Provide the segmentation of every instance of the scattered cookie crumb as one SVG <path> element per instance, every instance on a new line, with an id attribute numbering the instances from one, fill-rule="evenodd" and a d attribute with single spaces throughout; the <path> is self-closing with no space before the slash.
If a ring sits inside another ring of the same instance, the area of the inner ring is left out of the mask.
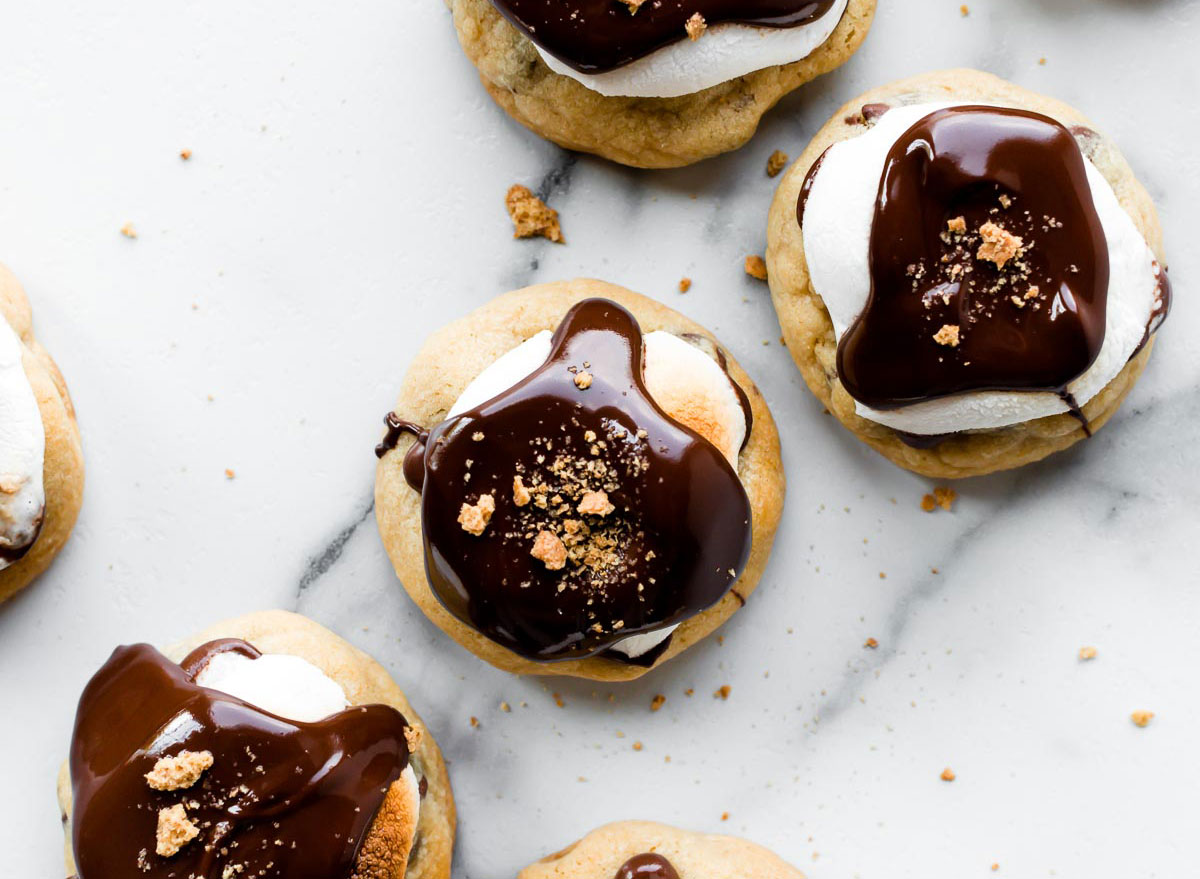
<path id="1" fill-rule="evenodd" d="M 951 324 L 944 324 L 933 337 L 935 342 L 941 345 L 949 347 L 957 347 L 960 342 L 960 326 Z"/>
<path id="2" fill-rule="evenodd" d="M 533 547 L 530 552 L 531 556 L 543 562 L 548 570 L 560 570 L 564 568 L 567 556 L 565 545 L 557 536 L 550 532 L 543 530 L 538 533 L 535 539 Z"/>
<path id="3" fill-rule="evenodd" d="M 639 752 L 643 750 L 643 744 L 639 741 L 635 741 L 632 746 L 632 749 Z"/>
<path id="4" fill-rule="evenodd" d="M 129 239 L 138 239 L 138 234 L 133 224 L 130 221 L 120 228 L 120 234 Z"/>
<path id="5" fill-rule="evenodd" d="M 182 750 L 177 755 L 160 757 L 151 771 L 144 776 L 149 787 L 159 791 L 171 791 L 189 788 L 197 782 L 206 770 L 212 766 L 214 761 L 212 753 L 208 751 L 200 751 Z"/>
<path id="6" fill-rule="evenodd" d="M 721 817 L 721 821 L 728 821 L 729 817 L 730 817 L 730 813 L 726 811 L 722 813 Z"/>
<path id="7" fill-rule="evenodd" d="M 994 222 L 989 222 L 981 226 L 979 231 L 983 241 L 976 254 L 976 258 L 982 261 L 994 263 L 997 269 L 1003 269 L 1008 262 L 1021 254 L 1024 246 L 1023 239 L 1010 233 Z"/>
<path id="8" fill-rule="evenodd" d="M 1047 64 L 1047 60 L 1045 57 L 1041 57 L 1038 61 L 1039 66 L 1044 66 Z"/>
<path id="9" fill-rule="evenodd" d="M 579 389 L 584 390 L 588 389 L 592 384 L 593 380 L 593 376 L 589 373 L 585 371 L 580 371 L 574 375 L 574 383 Z"/>
<path id="10" fill-rule="evenodd" d="M 654 696 L 651 702 L 650 709 L 653 712 L 660 710 L 666 700 L 665 695 L 659 694 Z"/>
<path id="11" fill-rule="evenodd" d="M 877 649 L 879 645 L 877 639 L 873 637 L 869 637 L 864 643 L 864 647 L 871 649 Z"/>
<path id="12" fill-rule="evenodd" d="M 948 221 L 947 224 L 948 229 L 951 233 L 960 234 L 965 233 L 967 228 L 965 219 L 963 216 L 959 216 Z"/>
<path id="13" fill-rule="evenodd" d="M 185 161 L 189 161 L 192 156 L 192 151 L 189 149 L 183 149 L 180 153 L 181 160 Z"/>
<path id="14" fill-rule="evenodd" d="M 685 696 L 690 697 L 694 695 L 695 689 L 688 687 L 684 692 Z"/>
<path id="15" fill-rule="evenodd" d="M 565 703 L 563 699 L 560 694 L 556 692 L 551 695 L 557 707 L 561 708 L 565 707 Z"/>
<path id="16" fill-rule="evenodd" d="M 949 512 L 957 499 L 957 493 L 954 489 L 942 487 L 936 487 L 932 494 L 927 494 L 922 497 L 921 504 L 922 511 L 931 512 L 940 507 L 942 509 Z"/>
<path id="17" fill-rule="evenodd" d="M 776 150 L 769 156 L 766 167 L 766 172 L 769 177 L 774 178 L 785 168 L 789 160 L 788 154 L 780 150 Z"/>
<path id="18" fill-rule="evenodd" d="M 478 718 L 472 715 L 469 720 L 470 726 L 473 728 L 478 728 L 480 725 Z"/>
<path id="19" fill-rule="evenodd" d="M 585 492 L 577 507 L 577 511 L 582 515 L 594 515 L 605 517 L 614 511 L 615 507 L 609 500 L 607 493 L 602 490 Z"/>
<path id="20" fill-rule="evenodd" d="M 964 4 L 960 6 L 960 12 L 963 17 L 969 17 L 970 11 L 968 5 Z"/>
<path id="21" fill-rule="evenodd" d="M 156 838 L 156 853 L 161 857 L 172 857 L 199 835 L 199 829 L 188 819 L 185 808 L 181 803 L 167 808 L 159 809 L 158 816 Z"/>
<path id="22" fill-rule="evenodd" d="M 766 281 L 768 276 L 765 262 L 761 256 L 755 255 L 750 255 L 745 258 L 744 265 L 744 270 L 746 274 L 759 280 Z"/>
<path id="23" fill-rule="evenodd" d="M 678 288 L 680 293 L 683 294 L 687 293 L 691 288 L 693 283 L 691 278 L 685 277 L 679 281 Z"/>
<path id="24" fill-rule="evenodd" d="M 693 41 L 698 40 L 707 29 L 707 23 L 703 16 L 697 12 L 692 15 L 686 22 L 685 28 L 689 38 Z"/>
<path id="25" fill-rule="evenodd" d="M 726 701 L 729 698 L 731 691 L 730 685 L 723 685 L 714 692 L 714 698 L 719 698 Z"/>
<path id="26" fill-rule="evenodd" d="M 941 772 L 940 779 L 946 782 L 952 782 L 956 779 L 956 775 L 951 768 L 947 767 Z"/>
<path id="27" fill-rule="evenodd" d="M 999 864 L 994 862 L 991 866 L 991 871 L 995 872 L 999 870 Z"/>
<path id="28" fill-rule="evenodd" d="M 1140 728 L 1146 728 L 1155 717 L 1155 712 L 1143 710 L 1136 710 L 1131 715 L 1131 719 L 1134 724 Z"/>
<path id="29" fill-rule="evenodd" d="M 1079 649 L 1078 656 L 1081 661 L 1089 661 L 1094 659 L 1098 654 L 1097 648 L 1093 646 L 1084 646 Z"/>
<path id="30" fill-rule="evenodd" d="M 230 480 L 235 479 L 235 470 L 226 468 L 224 472 L 225 477 Z"/>
<path id="31" fill-rule="evenodd" d="M 540 236 L 556 243 L 564 243 L 557 211 L 549 207 L 526 187 L 516 183 L 508 191 L 506 198 L 506 205 L 514 226 L 514 238 L 527 238 Z"/>
<path id="32" fill-rule="evenodd" d="M 507 713 L 511 713 L 511 707 L 508 702 L 502 701 L 499 706 L 501 711 Z"/>
<path id="33" fill-rule="evenodd" d="M 629 8 L 631 16 L 636 13 L 640 7 L 646 0 L 619 0 Z"/>
<path id="34" fill-rule="evenodd" d="M 458 521 L 463 530 L 475 536 L 479 536 L 483 534 L 495 510 L 495 504 L 494 497 L 490 494 L 485 494 L 480 496 L 476 504 L 472 505 L 464 502 L 461 506 Z"/>

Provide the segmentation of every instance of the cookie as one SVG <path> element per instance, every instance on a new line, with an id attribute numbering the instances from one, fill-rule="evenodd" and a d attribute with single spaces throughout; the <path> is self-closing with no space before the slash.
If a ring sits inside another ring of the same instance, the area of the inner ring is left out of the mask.
<path id="1" fill-rule="evenodd" d="M 814 395 L 856 436 L 902 467 L 936 478 L 968 477 L 1023 466 L 1092 436 L 1112 417 L 1143 371 L 1171 299 L 1161 230 L 1150 199 L 1115 146 L 1075 109 L 978 71 L 954 70 L 927 74 L 874 89 L 846 104 L 820 132 L 779 184 L 769 217 L 767 258 L 770 288 L 788 348 Z"/>
<path id="2" fill-rule="evenodd" d="M 785 487 L 776 428 L 762 396 L 745 373 L 706 330 L 664 305 L 596 279 L 539 285 L 508 293 L 432 335 L 407 373 L 381 448 L 374 507 L 383 542 L 404 588 L 431 620 L 474 654 L 507 671 L 612 680 L 635 679 L 708 635 L 745 603 L 762 575 L 780 516 Z"/>
<path id="3" fill-rule="evenodd" d="M 802 873 L 765 848 L 738 838 L 685 831 L 662 824 L 644 821 L 626 821 L 607 825 L 597 829 L 567 848 L 531 865 L 520 872 L 518 879 L 803 879 Z"/>
<path id="4" fill-rule="evenodd" d="M 438 745 L 381 665 L 316 623 L 284 611 L 267 611 L 220 623 L 161 653 L 147 644 L 119 647 L 86 687 L 78 709 L 69 762 L 60 771 L 58 793 L 66 836 L 66 875 L 83 879 L 190 875 L 286 877 L 290 879 L 445 879 L 449 877 L 456 815 L 448 778 Z"/>
<path id="5" fill-rule="evenodd" d="M 33 334 L 31 308 L 22 288 L 8 269 L 0 264 L 0 407 L 9 430 L 0 446 L 0 603 L 9 598 L 47 569 L 70 536 L 82 502 L 84 470 L 80 436 L 70 395 L 58 367 Z"/>
<path id="6" fill-rule="evenodd" d="M 873 20 L 876 0 L 828 0 L 794 3 L 802 23 L 790 28 L 757 27 L 722 21 L 712 0 L 693 0 L 675 5 L 629 3 L 635 15 L 616 7 L 614 0 L 584 0 L 585 18 L 554 38 L 556 16 L 543 23 L 545 5 L 532 0 L 448 0 L 462 48 L 478 69 L 487 92 L 517 121 L 564 148 L 592 153 L 629 166 L 648 168 L 680 167 L 740 147 L 753 135 L 762 116 L 786 94 L 843 64 L 859 48 Z M 530 26 L 543 44 L 552 45 L 558 56 L 530 41 Z M 699 31 L 696 18 L 704 10 L 711 20 Z M 631 43 L 644 54 L 630 53 Z M 741 14 L 752 21 L 750 9 Z"/>

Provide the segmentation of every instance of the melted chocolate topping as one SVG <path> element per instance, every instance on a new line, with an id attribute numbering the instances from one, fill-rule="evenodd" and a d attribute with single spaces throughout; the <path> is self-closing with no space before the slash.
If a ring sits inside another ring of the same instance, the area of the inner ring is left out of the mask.
<path id="1" fill-rule="evenodd" d="M 617 69 L 687 37 L 686 23 L 695 14 L 700 14 L 709 26 L 732 23 L 771 28 L 789 28 L 810 24 L 829 12 L 835 0 L 644 0 L 631 15 L 631 2 L 616 0 L 492 0 L 498 11 L 532 41 L 565 64 L 582 73 L 595 74 Z"/>
<path id="2" fill-rule="evenodd" d="M 405 467 L 423 462 L 423 479 L 409 481 L 421 492 L 427 576 L 437 597 L 454 615 L 498 643 L 527 658 L 549 661 L 595 656 L 631 635 L 659 630 L 699 613 L 722 599 L 744 567 L 751 547 L 751 508 L 737 473 L 711 443 L 665 414 L 651 398 L 642 380 L 642 333 L 633 315 L 612 301 L 591 298 L 574 306 L 557 329 L 546 363 L 517 385 L 474 409 L 435 426 L 406 452 Z"/>
<path id="3" fill-rule="evenodd" d="M 893 146 L 885 163 L 870 241 L 871 291 L 865 308 L 838 344 L 838 373 L 852 397 L 875 408 L 886 409 L 965 392 L 989 389 L 1062 392 L 1094 362 L 1104 340 L 1109 266 L 1106 239 L 1092 200 L 1082 155 L 1069 130 L 1046 116 L 1010 109 L 969 105 L 937 111 L 915 123 Z"/>
<path id="4" fill-rule="evenodd" d="M 679 879 L 678 873 L 666 858 L 656 853 L 644 853 L 633 856 L 622 865 L 615 874 L 614 879 Z"/>
<path id="5" fill-rule="evenodd" d="M 270 879 L 342 879 L 351 875 L 360 846 L 389 788 L 409 762 L 404 717 L 387 705 L 356 706 L 315 723 L 294 722 L 267 713 L 232 696 L 196 685 L 193 677 L 217 653 L 234 651 L 255 659 L 260 654 L 246 642 L 225 640 L 203 645 L 177 666 L 148 644 L 119 647 L 88 684 L 80 700 L 70 754 L 70 769 L 74 792 L 73 843 L 79 879 L 220 879 L 224 875 Z M 188 788 L 162 792 L 149 786 L 145 777 L 160 758 L 185 751 L 211 752 L 213 764 Z M 156 854 L 158 812 L 182 804 L 199 834 L 170 856 Z"/>

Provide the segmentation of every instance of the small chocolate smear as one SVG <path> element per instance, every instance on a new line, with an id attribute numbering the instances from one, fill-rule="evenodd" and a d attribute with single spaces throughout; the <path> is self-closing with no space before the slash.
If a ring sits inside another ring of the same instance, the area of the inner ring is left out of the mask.
<path id="1" fill-rule="evenodd" d="M 866 307 L 838 343 L 838 376 L 855 400 L 885 410 L 966 392 L 985 390 L 1062 392 L 1094 362 L 1104 340 L 1109 271 L 1108 245 L 1090 193 L 1083 156 L 1069 131 L 1053 119 L 1026 111 L 982 106 L 964 106 L 937 111 L 916 122 L 891 148 L 883 171 L 870 242 L 871 288 Z"/>
<path id="2" fill-rule="evenodd" d="M 1093 433 L 1090 422 L 1086 415 L 1071 392 L 1065 389 L 1059 391 L 1058 394 L 1063 403 L 1068 407 L 1068 413 L 1080 423 L 1085 434 L 1089 438 L 1093 436 Z"/>
<path id="3" fill-rule="evenodd" d="M 678 873 L 666 858 L 656 853 L 642 853 L 634 856 L 625 862 L 616 872 L 614 879 L 679 879 Z"/>
<path id="4" fill-rule="evenodd" d="M 79 877 L 86 879 L 252 876 L 264 879 L 344 879 L 353 873 L 358 851 L 390 786 L 409 764 L 404 718 L 390 706 L 356 706 L 315 723 L 293 722 L 268 713 L 232 696 L 196 685 L 192 675 L 217 654 L 232 651 L 251 658 L 261 655 L 250 644 L 232 639 L 204 644 L 178 666 L 147 644 L 119 647 L 87 685 L 79 702 L 69 757 L 74 803 L 72 844 Z M 161 757 L 177 755 L 182 750 L 209 751 L 214 762 L 187 791 L 158 791 L 148 785 L 145 776 Z M 158 814 L 182 806 L 200 836 L 166 857 L 155 853 Z"/>
<path id="5" fill-rule="evenodd" d="M 511 389 L 428 430 L 423 455 L 422 519 L 427 573 L 435 595 L 457 618 L 521 656 L 543 661 L 581 658 L 602 653 L 629 636 L 660 630 L 695 615 L 721 600 L 747 562 L 751 541 L 751 507 L 740 478 L 720 451 L 697 433 L 668 417 L 650 397 L 642 378 L 643 337 L 631 313 L 609 300 L 590 299 L 573 306 L 554 334 L 551 353 L 542 366 Z M 465 533 L 457 520 L 463 504 L 473 504 L 488 493 L 496 505 L 487 528 L 480 536 Z M 581 504 L 585 495 L 605 495 L 607 504 Z"/>
<path id="6" fill-rule="evenodd" d="M 1156 260 L 1153 265 L 1156 277 L 1156 289 L 1155 302 L 1143 336 L 1130 358 L 1137 356 L 1148 343 L 1150 339 L 1158 330 L 1169 315 L 1172 303 L 1172 290 L 1167 269 Z"/>
<path id="7" fill-rule="evenodd" d="M 817 176 L 832 146 L 821 153 L 808 172 L 803 183 L 797 204 L 797 221 L 802 230 L 808 201 Z"/>
<path id="8" fill-rule="evenodd" d="M 664 47 L 688 38 L 688 21 L 697 14 L 711 27 L 721 24 L 741 24 L 774 29 L 797 27 L 813 23 L 833 9 L 834 0 L 656 0 L 642 3 L 632 10 L 626 3 L 613 0 L 573 0 L 569 5 L 553 0 L 491 0 L 499 12 L 532 41 L 565 64 L 582 73 L 595 74 L 623 67 Z"/>

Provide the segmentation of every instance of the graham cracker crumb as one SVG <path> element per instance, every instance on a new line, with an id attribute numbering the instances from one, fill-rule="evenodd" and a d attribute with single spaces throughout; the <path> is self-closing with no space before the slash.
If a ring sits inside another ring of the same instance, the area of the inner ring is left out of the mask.
<path id="1" fill-rule="evenodd" d="M 698 40 L 707 29 L 707 23 L 703 16 L 697 12 L 692 15 L 686 23 L 685 28 L 689 38 L 693 41 Z"/>
<path id="2" fill-rule="evenodd" d="M 721 818 L 722 821 L 728 821 L 729 817 L 730 817 L 730 813 L 726 811 L 722 813 Z"/>
<path id="3" fill-rule="evenodd" d="M 941 772 L 940 779 L 946 782 L 952 782 L 956 779 L 956 775 L 951 768 L 947 767 Z"/>
<path id="4" fill-rule="evenodd" d="M 199 829 L 188 819 L 185 808 L 181 803 L 159 810 L 156 837 L 156 853 L 161 857 L 171 857 L 178 853 L 182 848 L 199 835 Z"/>
<path id="5" fill-rule="evenodd" d="M 934 498 L 936 502 L 943 510 L 950 511 L 957 498 L 957 493 L 953 488 L 939 487 L 934 488 Z"/>
<path id="6" fill-rule="evenodd" d="M 589 491 L 585 493 L 577 507 L 577 511 L 583 515 L 597 515 L 603 517 L 608 515 L 614 511 L 616 507 L 610 502 L 606 491 Z"/>
<path id="7" fill-rule="evenodd" d="M 552 697 L 557 707 L 561 708 L 565 708 L 565 703 L 563 699 L 559 693 L 553 693 Z"/>
<path id="8" fill-rule="evenodd" d="M 719 698 L 726 701 L 729 697 L 731 692 L 731 687 L 728 685 L 723 685 L 714 692 L 714 698 Z"/>
<path id="9" fill-rule="evenodd" d="M 679 281 L 678 289 L 681 294 L 687 293 L 692 288 L 692 279 L 685 277 Z"/>
<path id="10" fill-rule="evenodd" d="M 944 324 L 933 337 L 935 342 L 941 345 L 949 347 L 957 347 L 960 342 L 960 326 L 952 324 Z"/>
<path id="11" fill-rule="evenodd" d="M 120 228 L 120 232 L 123 236 L 129 239 L 137 239 L 138 235 L 134 226 L 131 222 L 129 222 Z"/>
<path id="12" fill-rule="evenodd" d="M 1024 244 L 1022 238 L 1011 234 L 994 222 L 989 222 L 981 226 L 979 231 L 983 241 L 976 254 L 976 258 L 982 261 L 991 262 L 999 269 L 1003 269 L 1008 262 L 1021 254 Z"/>
<path id="13" fill-rule="evenodd" d="M 180 153 L 181 160 L 186 161 L 190 160 L 192 156 L 192 151 L 189 149 L 183 149 Z"/>
<path id="14" fill-rule="evenodd" d="M 631 15 L 636 14 L 641 5 L 647 1 L 645 0 L 619 0 L 629 8 Z"/>
<path id="15" fill-rule="evenodd" d="M 639 741 L 635 741 L 632 745 L 632 749 L 639 752 L 643 750 L 643 744 Z"/>
<path id="16" fill-rule="evenodd" d="M 214 761 L 212 753 L 208 751 L 199 751 L 183 750 L 176 755 L 160 757 L 151 771 L 144 776 L 150 788 L 160 791 L 171 791 L 189 788 L 197 782 L 206 770 L 212 766 Z"/>
<path id="17" fill-rule="evenodd" d="M 1089 661 L 1095 658 L 1098 654 L 1097 648 L 1093 646 L 1084 646 L 1079 649 L 1078 656 L 1081 661 Z"/>
<path id="18" fill-rule="evenodd" d="M 960 12 L 963 18 L 969 16 L 969 9 L 968 5 L 964 4 L 960 6 Z"/>
<path id="19" fill-rule="evenodd" d="M 864 643 L 864 647 L 871 649 L 878 649 L 879 643 L 875 637 L 869 637 Z"/>
<path id="20" fill-rule="evenodd" d="M 744 269 L 746 274 L 759 280 L 766 281 L 768 277 L 766 265 L 762 257 L 757 255 L 750 255 L 745 258 L 744 265 Z"/>
<path id="21" fill-rule="evenodd" d="M 494 497 L 490 494 L 485 494 L 480 496 L 475 505 L 463 503 L 460 509 L 460 513 L 457 521 L 462 526 L 463 530 L 475 536 L 480 536 L 486 528 L 495 510 L 495 504 Z"/>
<path id="22" fill-rule="evenodd" d="M 502 701 L 499 705 L 501 711 L 507 713 L 511 713 L 511 706 L 506 701 Z"/>
<path id="23" fill-rule="evenodd" d="M 549 207 L 525 186 L 517 184 L 510 187 L 506 196 L 506 205 L 514 226 L 514 238 L 527 238 L 540 236 L 556 243 L 564 243 L 557 211 Z"/>
<path id="24" fill-rule="evenodd" d="M 479 728 L 480 723 L 477 717 L 471 716 L 469 719 L 470 726 L 473 728 Z"/>
<path id="25" fill-rule="evenodd" d="M 231 480 L 235 478 L 235 470 L 227 468 L 224 472 L 225 477 Z"/>
<path id="26" fill-rule="evenodd" d="M 528 504 L 531 499 L 531 493 L 523 482 L 522 476 L 516 475 L 513 480 L 513 496 L 514 502 L 517 507 L 522 507 Z"/>
<path id="27" fill-rule="evenodd" d="M 659 694 L 653 697 L 650 707 L 651 712 L 655 712 L 661 709 L 666 700 L 665 695 Z"/>
<path id="28" fill-rule="evenodd" d="M 1132 711 L 1131 718 L 1132 722 L 1139 728 L 1146 728 L 1155 716 L 1155 712 L 1143 710 Z"/>
<path id="29" fill-rule="evenodd" d="M 931 512 L 935 510 L 937 506 L 936 501 L 932 494 L 926 494 L 922 497 L 921 504 L 921 509 L 927 512 Z"/>
<path id="30" fill-rule="evenodd" d="M 788 154 L 780 150 L 775 150 L 768 159 L 766 169 L 767 175 L 772 178 L 776 177 L 786 166 L 789 160 Z"/>
<path id="31" fill-rule="evenodd" d="M 593 381 L 593 376 L 589 373 L 585 371 L 580 371 L 574 375 L 574 382 L 577 387 L 582 390 L 585 390 L 591 386 Z"/>
<path id="32" fill-rule="evenodd" d="M 531 556 L 543 562 L 548 570 L 562 570 L 565 566 L 567 555 L 566 548 L 563 542 L 551 532 L 543 530 L 538 533 L 535 539 L 533 547 L 530 552 Z"/>
<path id="33" fill-rule="evenodd" d="M 947 227 L 951 233 L 960 234 L 965 233 L 967 229 L 965 218 L 961 216 L 948 220 Z"/>

